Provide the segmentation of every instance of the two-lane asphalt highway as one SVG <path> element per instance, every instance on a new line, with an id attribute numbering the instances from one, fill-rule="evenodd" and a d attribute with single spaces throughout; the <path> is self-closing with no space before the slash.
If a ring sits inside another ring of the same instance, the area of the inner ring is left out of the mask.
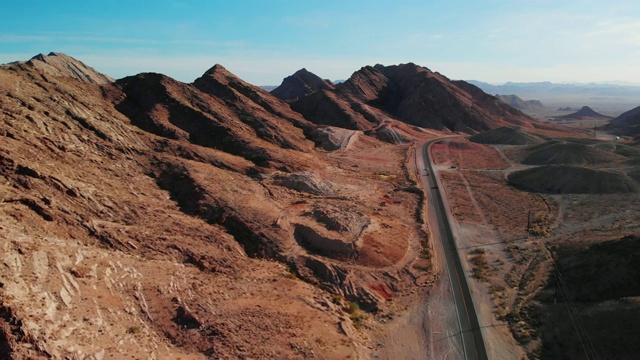
<path id="1" fill-rule="evenodd" d="M 444 256 L 449 277 L 459 324 L 459 333 L 461 337 L 465 359 L 469 360 L 476 359 L 488 359 L 487 353 L 482 335 L 481 330 L 466 277 L 451 229 L 442 196 L 440 190 L 439 181 L 433 169 L 429 154 L 430 146 L 440 140 L 436 139 L 422 144 L 421 149 L 427 174 L 423 174 L 423 184 L 428 184 L 427 193 L 429 205 L 433 207 L 433 212 L 436 216 L 438 230 L 444 252 Z"/>

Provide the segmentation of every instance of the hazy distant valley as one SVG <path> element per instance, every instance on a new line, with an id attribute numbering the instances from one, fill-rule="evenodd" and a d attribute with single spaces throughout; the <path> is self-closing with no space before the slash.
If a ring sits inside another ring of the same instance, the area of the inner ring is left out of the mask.
<path id="1" fill-rule="evenodd" d="M 215 65 L 189 84 L 158 73 L 141 73 L 116 80 L 65 54 L 52 53 L 0 66 L 0 301 L 0 358 L 116 359 L 121 358 L 235 358 L 286 359 L 463 358 L 472 347 L 482 359 L 634 358 L 639 350 L 634 331 L 640 312 L 640 246 L 640 87 L 617 85 L 574 85 L 509 83 L 498 86 L 472 81 L 456 81 L 416 64 L 363 66 L 344 82 L 334 83 L 302 68 L 267 90 L 243 81 L 221 65 Z M 468 289 L 459 295 L 452 290 L 453 268 Z M 462 325 L 461 295 L 476 325 Z"/>
<path id="2" fill-rule="evenodd" d="M 606 84 L 602 83 L 580 84 L 560 84 L 548 82 L 530 83 L 515 83 L 509 82 L 502 85 L 494 85 L 479 81 L 468 81 L 490 94 L 510 95 L 514 94 L 525 100 L 540 100 L 548 110 L 542 113 L 553 116 L 558 108 L 569 107 L 577 110 L 584 106 L 589 106 L 607 115 L 614 117 L 637 106 L 637 100 L 640 96 L 640 86 L 629 84 Z"/>

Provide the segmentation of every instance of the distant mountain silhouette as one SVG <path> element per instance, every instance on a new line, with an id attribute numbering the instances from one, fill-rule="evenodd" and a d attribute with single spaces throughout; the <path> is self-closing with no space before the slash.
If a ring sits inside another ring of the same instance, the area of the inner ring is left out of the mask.
<path id="1" fill-rule="evenodd" d="M 635 85 L 603 84 L 590 83 L 586 84 L 572 84 L 554 83 L 546 81 L 544 82 L 507 82 L 501 85 L 495 85 L 480 81 L 474 80 L 468 80 L 467 82 L 471 83 L 481 88 L 488 93 L 509 94 L 516 94 L 521 97 L 544 98 L 547 96 L 562 95 L 571 95 L 580 94 L 584 96 L 637 96 L 640 92 L 640 86 Z"/>
<path id="2" fill-rule="evenodd" d="M 524 100 L 516 95 L 501 95 L 497 94 L 496 97 L 502 101 L 517 109 L 527 111 L 543 109 L 544 105 L 538 100 Z"/>
<path id="3" fill-rule="evenodd" d="M 620 108 L 620 110 L 627 109 L 637 103 L 637 99 L 640 98 L 640 85 L 617 83 L 606 84 L 598 83 L 575 83 L 569 84 L 545 82 L 534 82 L 530 83 L 516 82 L 510 82 L 500 85 L 496 85 L 474 80 L 469 80 L 469 82 L 479 87 L 484 91 L 491 94 L 514 94 L 524 99 L 539 99 L 546 105 L 553 104 L 557 106 L 575 106 L 577 104 L 589 104 L 593 106 L 605 105 L 609 108 L 613 105 Z"/>
<path id="4" fill-rule="evenodd" d="M 564 119 L 611 119 L 612 117 L 601 114 L 595 111 L 587 106 L 583 106 L 580 110 L 571 114 L 558 117 Z"/>

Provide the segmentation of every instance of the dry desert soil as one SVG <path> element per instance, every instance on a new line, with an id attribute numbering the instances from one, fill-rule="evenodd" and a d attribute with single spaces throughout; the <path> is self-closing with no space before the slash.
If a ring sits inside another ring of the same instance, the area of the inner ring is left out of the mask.
<path id="1" fill-rule="evenodd" d="M 474 87 L 413 64 L 364 66 L 343 84 L 333 85 L 301 70 L 284 81 L 278 97 L 241 80 L 218 64 L 191 83 L 182 83 L 161 74 L 145 73 L 115 80 L 66 55 L 55 53 L 0 66 L 0 359 L 419 359 L 452 359 L 461 358 L 458 323 L 429 197 L 422 180 L 425 168 L 421 144 L 436 138 L 429 151 L 441 188 L 466 277 L 470 285 L 489 359 L 634 358 L 639 346 L 635 338 L 639 318 L 640 274 L 640 146 L 630 138 L 592 139 L 588 130 L 541 123 Z"/>

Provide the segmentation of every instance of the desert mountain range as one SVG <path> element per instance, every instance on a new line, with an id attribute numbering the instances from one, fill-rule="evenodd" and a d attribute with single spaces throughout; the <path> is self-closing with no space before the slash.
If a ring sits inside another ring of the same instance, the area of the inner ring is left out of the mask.
<path id="1" fill-rule="evenodd" d="M 472 133 L 506 125 L 515 125 L 529 127 L 543 126 L 524 113 L 485 93 L 475 86 L 463 81 L 451 81 L 444 76 L 412 63 L 393 66 L 376 65 L 363 67 L 344 82 L 331 87 L 316 76 L 311 76 L 303 69 L 296 73 L 308 74 L 304 77 L 295 75 L 286 79 L 280 86 L 272 91 L 274 95 L 289 102 L 292 109 L 303 115 L 307 120 L 319 124 L 337 126 L 349 129 L 367 130 L 390 118 L 395 119 L 411 125 L 443 131 L 459 131 Z M 299 82 L 309 78 L 311 82 L 301 86 Z"/>
<path id="2" fill-rule="evenodd" d="M 333 84 L 303 69 L 288 77 L 271 93 L 246 82 L 217 64 L 189 84 L 155 73 L 143 73 L 115 80 L 64 54 L 52 53 L 0 66 L 0 257 L 0 352 L 11 358 L 121 358 L 127 356 L 146 358 L 368 358 L 377 348 L 376 333 L 436 279 L 424 224 L 424 195 L 410 169 L 417 142 L 452 132 L 472 134 L 495 128 L 504 137 L 513 132 L 504 127 L 555 132 L 562 128 L 539 122 L 468 82 L 451 80 L 416 64 L 364 66 L 343 83 Z"/>
<path id="3" fill-rule="evenodd" d="M 569 104 L 572 108 L 580 105 L 587 104 L 600 107 L 612 107 L 623 109 L 630 109 L 629 104 L 636 104 L 637 100 L 640 95 L 640 86 L 625 84 L 599 84 L 595 83 L 583 84 L 570 84 L 546 82 L 532 82 L 528 83 L 516 82 L 508 82 L 501 85 L 494 85 L 479 81 L 469 80 L 469 82 L 479 87 L 484 91 L 491 94 L 515 94 L 524 99 L 537 99 L 542 101 L 546 105 L 552 104 L 565 107 Z"/>
<path id="4" fill-rule="evenodd" d="M 306 358 L 315 353 L 335 360 L 370 352 L 370 340 L 354 329 L 364 317 L 361 310 L 382 316 L 390 311 L 388 301 L 409 296 L 412 288 L 427 286 L 434 277 L 420 248 L 424 233 L 414 214 L 421 200 L 403 165 L 408 145 L 398 147 L 354 131 L 316 126 L 272 94 L 241 80 L 217 64 L 189 85 L 156 73 L 143 73 L 115 81 L 74 59 L 56 52 L 1 66 L 0 73 L 0 139 L 0 189 L 2 254 L 5 266 L 1 272 L 0 350 L 12 358 L 86 356 L 94 358 L 129 356 L 238 358 Z M 326 151 L 323 143 L 336 144 L 334 150 L 349 147 L 351 161 Z M 423 134 L 405 126 L 406 134 Z"/>

